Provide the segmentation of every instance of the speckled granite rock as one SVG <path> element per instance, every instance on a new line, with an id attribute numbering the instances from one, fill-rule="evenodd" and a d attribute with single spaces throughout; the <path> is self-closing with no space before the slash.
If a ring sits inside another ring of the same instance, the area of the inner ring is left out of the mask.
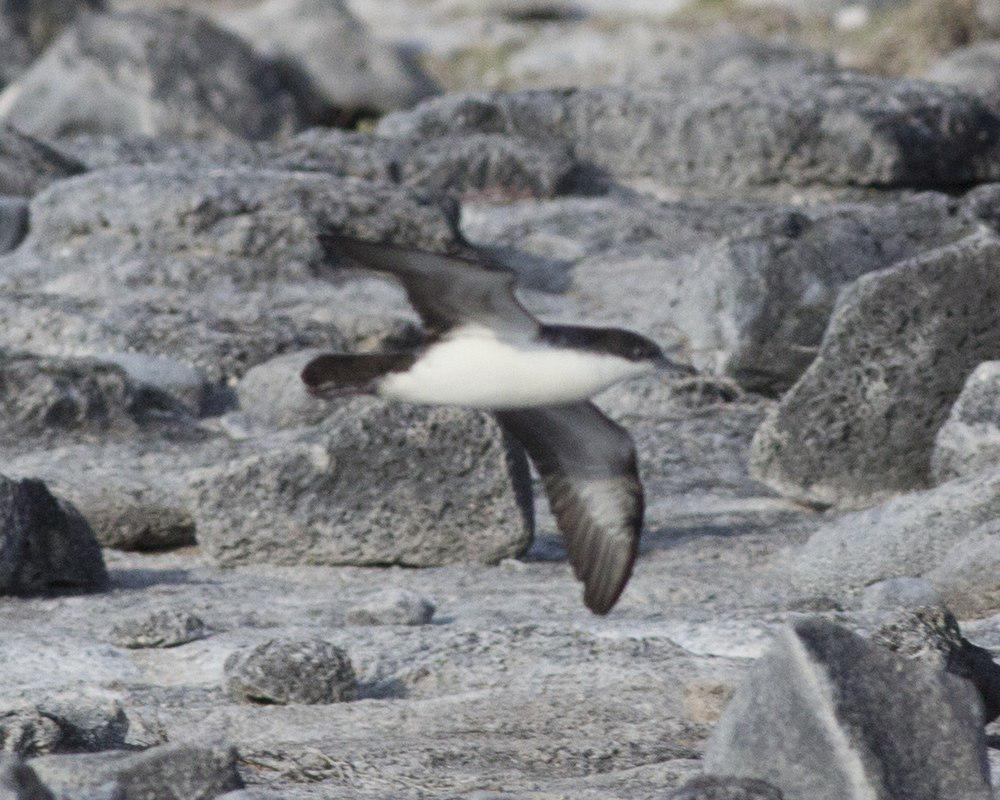
<path id="1" fill-rule="evenodd" d="M 226 690 L 233 699 L 248 702 L 286 704 L 318 704 L 342 702 L 353 699 L 357 689 L 355 672 L 347 653 L 341 648 L 321 640 L 272 640 L 259 645 L 248 652 L 236 652 L 225 662 Z"/>

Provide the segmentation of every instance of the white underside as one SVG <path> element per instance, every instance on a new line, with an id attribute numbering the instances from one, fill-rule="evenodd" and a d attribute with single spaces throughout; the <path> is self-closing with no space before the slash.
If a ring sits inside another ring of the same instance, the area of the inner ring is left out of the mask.
<path id="1" fill-rule="evenodd" d="M 379 394 L 389 399 L 419 404 L 452 405 L 489 409 L 519 408 L 575 402 L 589 398 L 619 381 L 647 372 L 650 366 L 614 356 L 536 345 L 520 347 L 499 340 L 492 331 L 479 328 L 467 328 L 455 331 L 447 338 L 432 346 L 407 372 L 388 375 L 379 385 Z"/>

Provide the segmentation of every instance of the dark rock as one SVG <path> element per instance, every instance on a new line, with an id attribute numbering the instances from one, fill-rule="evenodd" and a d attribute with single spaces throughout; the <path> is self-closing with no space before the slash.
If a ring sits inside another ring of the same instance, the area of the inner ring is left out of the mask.
<path id="1" fill-rule="evenodd" d="M 60 32 L 86 13 L 104 11 L 106 7 L 104 0 L 7 0 L 0 8 L 0 89 L 21 75 Z"/>
<path id="2" fill-rule="evenodd" d="M 700 776 L 690 781 L 682 787 L 668 795 L 668 800 L 784 800 L 782 792 L 764 781 L 759 780 L 708 776 Z"/>
<path id="3" fill-rule="evenodd" d="M 70 589 L 100 589 L 106 585 L 108 578 L 99 547 L 88 524 L 76 510 L 53 497 L 42 482 L 29 480 L 14 482 L 0 476 L 0 594 L 28 595 Z"/>
<path id="4" fill-rule="evenodd" d="M 352 624 L 361 625 L 428 625 L 432 620 L 436 609 L 434 603 L 419 594 L 404 590 L 387 590 L 368 598 L 362 603 L 349 609 L 347 613 L 347 621 Z"/>
<path id="5" fill-rule="evenodd" d="M 138 754 L 125 751 L 80 755 L 51 755 L 33 759 L 31 764 L 46 783 L 61 797 L 91 797 L 114 800 L 212 800 L 225 792 L 242 788 L 244 784 L 237 773 L 237 756 L 232 747 L 170 744 L 155 747 Z"/>
<path id="6" fill-rule="evenodd" d="M 30 137 L 25 135 L 9 125 L 0 124 L 0 195 L 6 195 L 30 197 L 56 181 L 82 173 L 85 169 L 81 163 Z"/>
<path id="7" fill-rule="evenodd" d="M 931 461 L 931 469 L 935 480 L 942 481 L 961 476 L 968 476 L 991 469 L 1000 463 L 1000 360 L 983 363 L 970 375 L 944 423 L 936 435 Z"/>
<path id="8" fill-rule="evenodd" d="M 26 706 L 0 711 L 0 751 L 24 757 L 28 757 L 57 751 L 63 739 L 62 729 L 57 722 L 34 707 Z"/>
<path id="9" fill-rule="evenodd" d="M 269 0 L 256 6 L 216 14 L 217 22 L 238 34 L 260 51 L 300 70 L 322 98 L 326 121 L 347 123 L 361 115 L 379 114 L 409 106 L 435 92 L 434 84 L 400 48 L 378 40 L 355 18 L 343 0 Z"/>
<path id="10" fill-rule="evenodd" d="M 26 355 L 6 354 L 0 351 L 0 408 L 3 417 L 0 430 L 8 436 L 38 436 L 53 432 L 102 433 L 133 430 L 141 412 L 139 395 L 122 370 L 90 360 L 49 358 Z"/>
<path id="11" fill-rule="evenodd" d="M 230 696 L 237 701 L 285 704 L 293 703 L 324 704 L 353 700 L 358 682 L 348 654 L 340 648 L 321 640 L 270 640 L 246 652 L 236 652 L 228 658 L 225 665 L 226 689 Z"/>
<path id="12" fill-rule="evenodd" d="M 71 502 L 89 522 L 99 543 L 105 547 L 145 552 L 166 550 L 195 544 L 195 523 L 190 511 L 182 501 L 181 481 L 166 468 L 172 457 L 162 449 L 144 456 L 136 453 L 127 438 L 118 442 L 104 445 L 76 444 L 26 453 L 11 460 L 8 468 L 12 476 L 39 477 L 60 496 Z"/>
<path id="13" fill-rule="evenodd" d="M 789 565 L 789 579 L 793 584 L 811 591 L 839 596 L 850 590 L 893 577 L 924 575 L 939 565 L 953 547 L 959 547 L 981 526 L 1000 516 L 1000 470 L 968 478 L 951 481 L 930 490 L 902 495 L 878 506 L 838 517 L 820 527 L 792 557 Z"/>
<path id="14" fill-rule="evenodd" d="M 1000 173 L 996 154 L 1000 146 L 1000 120 L 977 99 L 930 84 L 841 72 L 817 73 L 780 78 L 765 76 L 699 84 L 695 92 L 686 84 L 654 89 L 617 88 L 453 95 L 429 101 L 409 112 L 398 112 L 383 119 L 377 130 L 384 135 L 426 138 L 458 133 L 500 133 L 563 143 L 579 161 L 622 181 L 649 177 L 664 184 L 694 186 L 714 191 L 727 187 L 779 184 L 894 187 L 947 187 L 985 181 Z"/>
<path id="15" fill-rule="evenodd" d="M 17 248 L 27 234 L 29 221 L 29 210 L 27 202 L 14 198 L 0 197 L 0 255 Z"/>
<path id="16" fill-rule="evenodd" d="M 186 11 L 137 11 L 83 17 L 54 42 L 45 54 L 0 96 L 0 117 L 34 136 L 57 137 L 78 133 L 101 133 L 222 138 L 270 139 L 288 135 L 308 123 L 308 98 L 298 96 L 277 65 L 257 54 L 248 44 L 204 19 Z"/>
<path id="17" fill-rule="evenodd" d="M 173 647 L 204 638 L 207 634 L 205 624 L 201 618 L 188 612 L 166 609 L 140 617 L 135 617 L 124 620 L 115 625 L 111 632 L 111 637 L 118 645 L 132 649 Z"/>
<path id="18" fill-rule="evenodd" d="M 816 360 L 768 417 L 755 436 L 751 456 L 751 474 L 784 494 L 819 504 L 864 504 L 900 491 L 928 485 L 935 436 L 972 370 L 984 360 L 1000 357 L 1000 275 L 994 267 L 1000 257 L 1000 240 L 992 236 L 975 236 L 858 280 L 841 295 Z"/>
<path id="19" fill-rule="evenodd" d="M 951 612 L 942 605 L 932 605 L 898 611 L 894 618 L 883 623 L 873 636 L 873 641 L 907 659 L 921 661 L 937 669 L 946 671 L 971 682 L 982 698 L 985 724 L 1000 717 L 1000 666 L 993 659 L 989 651 L 968 641 L 962 634 L 957 621 Z"/>
<path id="20" fill-rule="evenodd" d="M 945 796 L 987 800 L 991 797 L 979 699 L 968 682 L 933 667 L 899 657 L 834 624 L 819 620 L 806 620 L 783 632 L 770 650 L 756 665 L 725 711 L 706 752 L 705 767 L 711 773 L 761 779 L 780 789 L 786 797 L 836 800 L 882 797 L 897 800 L 937 800 Z"/>
<path id="21" fill-rule="evenodd" d="M 52 793 L 40 782 L 35 772 L 17 758 L 5 755 L 0 755 L 0 800 L 54 800 Z"/>

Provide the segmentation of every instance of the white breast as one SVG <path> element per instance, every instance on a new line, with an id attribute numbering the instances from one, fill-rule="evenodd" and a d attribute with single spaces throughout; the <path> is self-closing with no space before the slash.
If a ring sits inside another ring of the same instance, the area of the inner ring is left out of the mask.
<path id="1" fill-rule="evenodd" d="M 389 375 L 380 385 L 379 394 L 389 399 L 413 403 L 499 409 L 552 405 L 579 401 L 590 397 L 619 381 L 646 372 L 647 366 L 613 356 L 532 344 L 520 346 L 499 340 L 492 331 L 478 328 L 459 329 L 430 348 L 407 372 Z"/>

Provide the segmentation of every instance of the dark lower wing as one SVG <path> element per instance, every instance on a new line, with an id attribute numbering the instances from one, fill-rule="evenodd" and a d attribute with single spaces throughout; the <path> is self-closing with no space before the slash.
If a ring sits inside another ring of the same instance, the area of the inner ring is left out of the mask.
<path id="1" fill-rule="evenodd" d="M 637 554 L 644 513 L 644 496 L 638 473 L 633 442 L 627 431 L 609 419 L 592 403 L 585 402 L 569 405 L 494 412 L 500 424 L 523 444 L 539 472 L 559 528 L 566 540 L 570 560 L 577 578 L 584 583 L 584 603 L 596 614 L 605 614 L 614 606 L 630 577 Z"/>

